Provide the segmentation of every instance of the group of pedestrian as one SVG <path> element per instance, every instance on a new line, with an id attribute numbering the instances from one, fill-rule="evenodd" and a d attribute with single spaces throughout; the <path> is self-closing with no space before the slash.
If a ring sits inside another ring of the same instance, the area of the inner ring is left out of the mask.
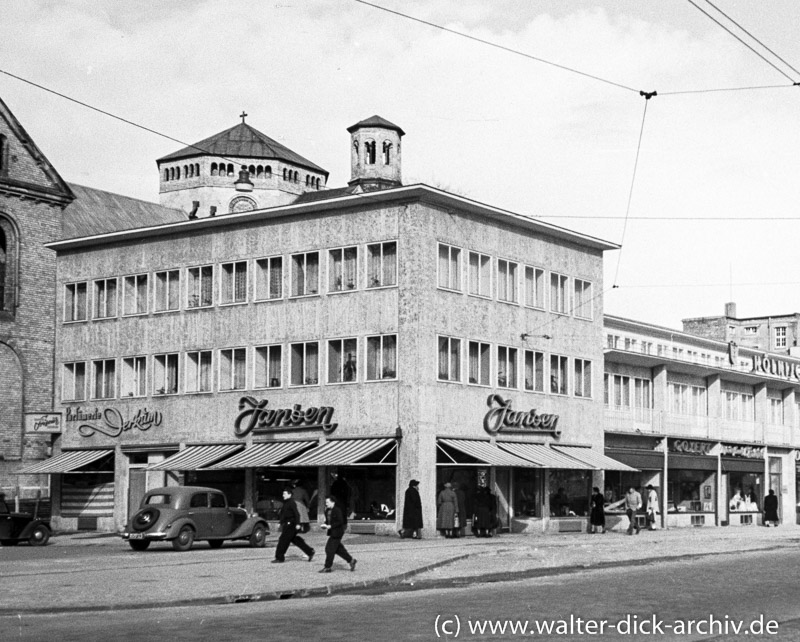
<path id="1" fill-rule="evenodd" d="M 466 526 L 468 518 L 465 493 L 457 482 L 446 482 L 437 498 L 437 528 L 446 538 L 454 538 L 463 537 L 466 533 Z M 491 537 L 497 527 L 497 503 L 496 498 L 486 486 L 480 486 L 475 495 L 473 504 L 474 508 L 472 515 L 472 532 L 479 537 Z"/>
<path id="2" fill-rule="evenodd" d="M 656 525 L 660 511 L 657 491 L 652 484 L 647 484 L 647 500 L 645 505 L 641 495 L 634 486 L 630 486 L 624 498 L 605 507 L 605 499 L 598 487 L 593 487 L 593 493 L 590 499 L 591 508 L 590 515 L 591 533 L 605 532 L 605 510 L 610 508 L 623 507 L 628 518 L 627 535 L 633 535 L 634 531 L 638 535 L 641 530 L 637 517 L 641 509 L 645 507 L 645 522 L 648 530 L 656 530 Z"/>

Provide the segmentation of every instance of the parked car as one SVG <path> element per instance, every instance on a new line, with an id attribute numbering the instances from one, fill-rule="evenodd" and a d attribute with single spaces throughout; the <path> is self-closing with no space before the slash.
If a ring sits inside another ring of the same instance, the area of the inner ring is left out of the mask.
<path id="1" fill-rule="evenodd" d="M 15 546 L 21 541 L 26 541 L 33 546 L 42 546 L 47 544 L 52 532 L 50 525 L 47 521 L 40 519 L 34 514 L 18 512 L 12 512 L 2 496 L 0 496 L 0 543 L 4 546 Z"/>
<path id="2" fill-rule="evenodd" d="M 256 514 L 250 515 L 245 509 L 229 506 L 224 492 L 212 488 L 192 486 L 154 488 L 146 493 L 137 512 L 132 516 L 121 535 L 135 551 L 145 551 L 153 541 L 170 541 L 175 551 L 188 551 L 196 540 L 206 540 L 211 548 L 218 548 L 227 540 L 247 540 L 252 547 L 264 547 L 269 530 L 268 522 Z"/>

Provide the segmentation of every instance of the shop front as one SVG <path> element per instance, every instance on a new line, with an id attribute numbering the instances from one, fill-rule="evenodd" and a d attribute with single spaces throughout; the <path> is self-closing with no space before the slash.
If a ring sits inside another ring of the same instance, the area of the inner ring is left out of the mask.
<path id="1" fill-rule="evenodd" d="M 716 525 L 717 505 L 717 478 L 718 458 L 712 442 L 681 439 L 668 439 L 667 500 L 667 508 L 666 523 L 667 527 L 680 527 L 691 526 L 696 527 Z"/>
<path id="2" fill-rule="evenodd" d="M 720 452 L 722 477 L 720 487 L 722 494 L 720 505 L 722 509 L 721 522 L 734 526 L 760 525 L 762 521 L 761 504 L 765 493 L 763 484 L 765 469 L 764 448 L 729 444 L 721 444 Z"/>

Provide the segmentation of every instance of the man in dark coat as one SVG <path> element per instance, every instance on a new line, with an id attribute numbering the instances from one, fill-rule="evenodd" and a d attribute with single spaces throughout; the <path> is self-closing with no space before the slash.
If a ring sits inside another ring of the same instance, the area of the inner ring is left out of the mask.
<path id="1" fill-rule="evenodd" d="M 328 530 L 328 539 L 325 550 L 326 554 L 325 566 L 318 572 L 323 573 L 331 573 L 335 555 L 339 555 L 349 564 L 350 570 L 354 572 L 357 560 L 351 556 L 341 542 L 345 532 L 347 522 L 346 517 L 339 503 L 338 499 L 334 496 L 330 496 L 325 499 L 326 509 L 326 522 L 321 528 Z"/>
<path id="2" fill-rule="evenodd" d="M 283 498 L 284 502 L 280 512 L 279 517 L 281 532 L 275 551 L 275 558 L 271 563 L 283 563 L 285 560 L 285 554 L 291 544 L 293 544 L 302 550 L 306 555 L 309 562 L 311 562 L 316 551 L 308 545 L 299 534 L 301 527 L 300 515 L 295 501 L 292 497 L 292 489 L 288 488 L 283 490 Z"/>
<path id="3" fill-rule="evenodd" d="M 769 493 L 765 498 L 764 503 L 764 525 L 767 526 L 773 525 L 777 527 L 780 523 L 780 519 L 778 513 L 778 498 L 775 494 L 774 490 L 770 488 Z"/>
<path id="4" fill-rule="evenodd" d="M 401 538 L 408 537 L 420 539 L 420 531 L 423 526 L 423 522 L 421 500 L 418 488 L 419 484 L 418 480 L 412 479 L 405 493 L 402 528 L 399 533 Z"/>

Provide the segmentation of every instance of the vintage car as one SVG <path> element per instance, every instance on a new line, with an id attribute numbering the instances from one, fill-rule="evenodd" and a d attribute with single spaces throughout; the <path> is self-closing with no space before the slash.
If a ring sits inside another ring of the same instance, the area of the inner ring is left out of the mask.
<path id="1" fill-rule="evenodd" d="M 188 551 L 196 540 L 206 540 L 211 548 L 219 548 L 225 540 L 248 540 L 251 547 L 264 547 L 269 530 L 268 522 L 256 514 L 250 515 L 245 509 L 229 506 L 225 494 L 214 488 L 191 486 L 176 486 L 159 488 L 148 491 L 142 500 L 139 509 L 130 519 L 120 536 L 136 551 L 146 550 L 153 541 L 170 541 L 176 551 Z"/>
<path id="2" fill-rule="evenodd" d="M 26 541 L 33 546 L 42 546 L 47 544 L 51 535 L 50 525 L 44 520 L 40 519 L 34 514 L 18 512 L 12 512 L 4 499 L 0 495 L 0 543 L 4 546 L 15 546 L 21 541 Z"/>

